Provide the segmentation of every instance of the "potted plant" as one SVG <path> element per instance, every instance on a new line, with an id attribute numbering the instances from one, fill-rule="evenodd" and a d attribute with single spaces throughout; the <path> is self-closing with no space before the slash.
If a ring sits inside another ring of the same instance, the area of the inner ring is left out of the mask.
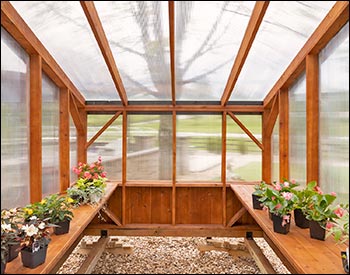
<path id="1" fill-rule="evenodd" d="M 23 223 L 23 218 L 21 214 L 21 208 L 13 208 L 8 210 L 4 208 L 1 212 L 1 229 L 2 247 L 2 257 L 4 252 L 7 255 L 6 262 L 10 262 L 17 257 L 20 250 L 19 227 L 19 225 Z"/>
<path id="2" fill-rule="evenodd" d="M 326 238 L 332 235 L 335 241 L 340 244 L 344 243 L 348 244 L 347 245 L 346 251 L 341 251 L 341 255 L 343 267 L 345 272 L 349 274 L 349 204 L 341 204 L 335 208 L 333 212 L 338 216 L 332 222 L 328 222 L 326 226 Z"/>
<path id="3" fill-rule="evenodd" d="M 87 204 L 85 203 L 95 204 L 99 202 L 105 192 L 106 184 L 106 173 L 103 166 L 101 157 L 99 157 L 98 160 L 89 165 L 89 164 L 79 162 L 78 167 L 73 167 L 73 171 L 77 174 L 79 178 L 75 184 L 72 187 L 68 188 L 67 193 L 71 198 L 75 200 L 77 204 Z"/>
<path id="4" fill-rule="evenodd" d="M 48 245 L 50 241 L 50 233 L 49 229 L 52 225 L 48 224 L 48 219 L 41 220 L 35 216 L 31 216 L 21 227 L 21 236 L 20 234 L 22 248 L 21 253 L 22 264 L 26 267 L 33 268 L 37 267 L 45 262 Z"/>
<path id="5" fill-rule="evenodd" d="M 267 188 L 267 184 L 263 181 L 261 181 L 260 184 L 255 185 L 254 187 L 255 191 L 252 194 L 252 199 L 253 209 L 259 209 L 259 210 L 263 209 L 263 205 L 262 204 L 259 200 L 265 193 Z"/>
<path id="6" fill-rule="evenodd" d="M 317 185 L 317 181 L 312 181 L 308 183 L 307 183 L 306 187 L 300 190 L 297 189 L 293 191 L 297 198 L 296 202 L 294 206 L 294 217 L 296 226 L 300 227 L 301 228 L 309 228 L 309 221 L 306 217 L 306 213 L 307 209 L 310 204 L 310 201 L 313 195 L 318 193 L 316 190 Z"/>
<path id="7" fill-rule="evenodd" d="M 294 209 L 294 205 L 297 199 L 295 195 L 292 191 L 298 184 L 294 182 L 285 181 L 281 184 L 279 183 L 275 183 L 271 186 L 274 188 L 267 188 L 264 196 L 260 199 L 265 207 L 267 207 L 272 216 L 274 232 L 285 234 L 289 233 L 290 225 L 290 221 L 291 213 Z"/>
<path id="8" fill-rule="evenodd" d="M 337 217 L 332 208 L 332 204 L 336 198 L 336 194 L 333 192 L 329 194 L 323 194 L 322 190 L 318 187 L 316 187 L 316 193 L 312 195 L 308 204 L 305 209 L 306 217 L 309 221 L 310 233 L 310 237 L 316 239 L 321 240 L 325 240 L 326 231 L 325 230 L 327 222 L 331 222 Z"/>
<path id="9" fill-rule="evenodd" d="M 70 210 L 72 207 L 72 203 L 75 201 L 68 196 L 60 196 L 56 194 L 48 196 L 44 199 L 46 205 L 49 213 L 45 214 L 45 218 L 49 218 L 49 220 L 52 224 L 56 225 L 54 228 L 54 233 L 57 235 L 68 233 L 69 231 L 70 222 L 74 216 L 72 211 Z"/>

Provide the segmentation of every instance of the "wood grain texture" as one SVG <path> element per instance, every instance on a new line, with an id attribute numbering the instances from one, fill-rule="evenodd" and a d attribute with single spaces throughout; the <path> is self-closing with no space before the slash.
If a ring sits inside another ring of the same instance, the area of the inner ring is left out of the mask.
<path id="1" fill-rule="evenodd" d="M 279 176 L 281 183 L 285 179 L 289 179 L 289 95 L 287 89 L 281 89 L 279 95 L 279 106 L 280 110 L 279 111 Z"/>

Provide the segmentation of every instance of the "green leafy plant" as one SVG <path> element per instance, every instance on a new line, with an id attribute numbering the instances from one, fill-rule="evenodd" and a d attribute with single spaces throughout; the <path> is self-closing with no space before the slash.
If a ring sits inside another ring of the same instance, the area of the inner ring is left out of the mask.
<path id="1" fill-rule="evenodd" d="M 327 232 L 326 237 L 328 237 L 332 235 L 337 243 L 342 243 L 349 242 L 349 204 L 341 204 L 336 207 L 333 211 L 337 217 L 327 223 L 326 228 Z"/>
<path id="2" fill-rule="evenodd" d="M 265 193 L 267 188 L 268 188 L 268 185 L 263 181 L 261 181 L 260 184 L 258 184 L 254 185 L 254 192 L 251 194 L 258 196 L 258 197 L 262 197 Z"/>
<path id="3" fill-rule="evenodd" d="M 318 194 L 318 191 L 316 191 L 317 183 L 316 181 L 312 181 L 308 183 L 305 188 L 301 189 L 294 189 L 292 192 L 296 195 L 297 199 L 294 206 L 295 209 L 299 209 L 305 214 L 307 209 L 311 202 L 311 199 L 313 195 Z"/>
<path id="4" fill-rule="evenodd" d="M 332 208 L 332 204 L 336 198 L 336 194 L 335 193 L 327 194 L 323 194 L 318 187 L 319 192 L 312 195 L 308 204 L 306 208 L 305 207 L 306 217 L 309 221 L 310 220 L 316 221 L 320 223 L 324 224 L 329 221 L 332 221 L 337 217 Z"/>
<path id="5" fill-rule="evenodd" d="M 73 201 L 75 200 L 72 199 L 68 196 L 60 196 L 56 194 L 52 194 L 54 195 L 47 196 L 44 200 L 46 205 L 49 210 L 47 214 L 45 214 L 45 218 L 49 218 L 50 222 L 55 224 L 62 221 L 68 220 L 68 221 L 72 220 L 73 216 L 74 216 L 72 211 L 71 210 Z"/>

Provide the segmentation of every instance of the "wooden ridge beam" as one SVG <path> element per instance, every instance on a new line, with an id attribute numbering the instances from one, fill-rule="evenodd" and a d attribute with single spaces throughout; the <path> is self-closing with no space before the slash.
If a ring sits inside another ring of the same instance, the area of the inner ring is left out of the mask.
<path id="1" fill-rule="evenodd" d="M 118 118 L 121 113 L 122 115 L 122 111 L 119 111 L 96 133 L 86 144 L 86 148 L 87 148 L 102 134 L 114 121 Z"/>
<path id="2" fill-rule="evenodd" d="M 128 103 L 128 101 L 124 86 L 121 78 L 115 61 L 107 38 L 93 1 L 80 1 L 80 3 L 96 39 L 106 63 L 112 78 L 121 100 L 122 103 L 125 107 Z"/>
<path id="3" fill-rule="evenodd" d="M 259 28 L 264 16 L 269 4 L 269 1 L 257 1 L 252 12 L 247 28 L 238 52 L 234 62 L 233 66 L 224 91 L 221 100 L 221 105 L 224 106 L 226 105 L 230 97 L 234 87 L 237 81 L 243 66 L 245 62 L 254 40 Z"/>
<path id="4" fill-rule="evenodd" d="M 174 1 L 168 1 L 169 19 L 169 34 L 170 58 L 170 62 L 171 82 L 171 89 L 172 101 L 172 105 L 176 105 L 176 83 L 175 62 L 175 33 L 174 12 Z"/>
<path id="5" fill-rule="evenodd" d="M 252 140 L 254 142 L 255 142 L 258 147 L 262 150 L 264 148 L 260 141 L 248 130 L 244 125 L 232 112 L 228 112 L 229 115 L 238 125 Z"/>
<path id="6" fill-rule="evenodd" d="M 264 110 L 262 105 L 230 105 L 226 106 L 214 105 L 161 105 L 130 105 L 126 106 L 116 105 L 86 105 L 85 110 L 88 112 L 102 112 L 100 113 L 109 112 L 123 111 L 148 112 L 170 112 L 174 111 L 193 112 L 219 112 L 228 111 L 240 113 L 262 113 Z"/>
<path id="7" fill-rule="evenodd" d="M 85 99 L 51 55 L 22 18 L 11 4 L 9 1 L 1 1 L 1 24 L 14 38 L 29 54 L 37 54 L 41 56 L 43 65 L 42 64 L 43 69 L 46 69 L 51 79 L 55 81 L 57 85 L 61 88 L 68 88 L 74 95 L 77 99 L 79 105 L 84 106 L 85 104 Z"/>
<path id="8" fill-rule="evenodd" d="M 286 88 L 296 80 L 305 67 L 305 60 L 306 56 L 310 53 L 317 54 L 334 36 L 349 20 L 349 1 L 337 1 L 336 3 L 317 28 L 281 76 L 266 96 L 264 100 L 264 106 L 268 105 L 274 96 L 281 88 L 286 87 Z"/>

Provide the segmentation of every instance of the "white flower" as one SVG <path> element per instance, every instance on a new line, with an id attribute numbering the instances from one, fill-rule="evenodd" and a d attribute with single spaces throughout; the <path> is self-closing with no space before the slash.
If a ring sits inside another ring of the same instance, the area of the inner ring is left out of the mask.
<path id="1" fill-rule="evenodd" d="M 29 237 L 36 235 L 38 232 L 38 228 L 36 228 L 32 223 L 28 228 L 28 225 L 26 225 L 24 226 L 24 230 Z"/>
<path id="2" fill-rule="evenodd" d="M 47 225 L 43 222 L 41 222 L 38 227 L 40 229 L 44 229 L 46 226 Z"/>
<path id="3" fill-rule="evenodd" d="M 10 231 L 11 229 L 11 224 L 3 223 L 1 225 L 1 229 L 5 231 Z"/>
<path id="4" fill-rule="evenodd" d="M 38 218 L 36 216 L 32 216 L 31 215 L 30 220 L 36 220 Z"/>

